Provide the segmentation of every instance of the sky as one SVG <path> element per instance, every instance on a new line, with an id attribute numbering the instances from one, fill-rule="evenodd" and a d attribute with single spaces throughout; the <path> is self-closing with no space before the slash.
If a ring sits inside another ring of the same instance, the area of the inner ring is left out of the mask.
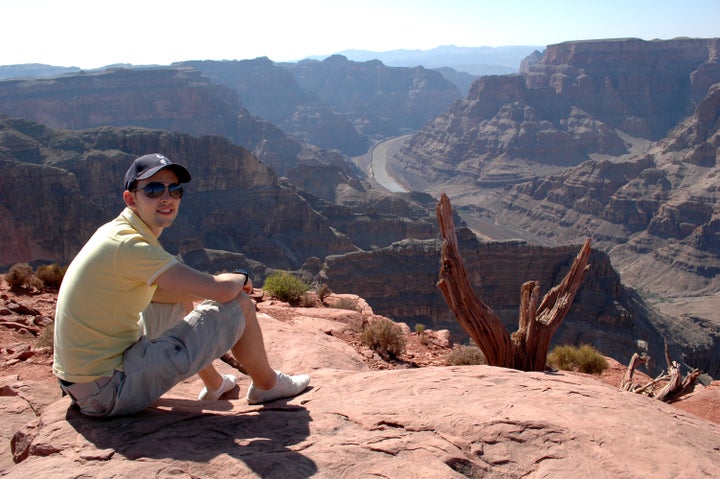
<path id="1" fill-rule="evenodd" d="M 681 37 L 711 38 L 720 36 L 720 0 L 338 0 L 0 0 L 0 65 L 35 63 L 90 69 L 120 63 L 139 65 L 167 65 L 175 61 L 196 60 L 243 60 L 265 56 L 276 62 L 295 61 L 311 56 L 328 55 L 350 49 L 380 51 L 404 49 L 425 50 L 448 45 L 468 47 L 523 45 L 540 46 L 575 40 L 633 37 L 648 40 Z"/>

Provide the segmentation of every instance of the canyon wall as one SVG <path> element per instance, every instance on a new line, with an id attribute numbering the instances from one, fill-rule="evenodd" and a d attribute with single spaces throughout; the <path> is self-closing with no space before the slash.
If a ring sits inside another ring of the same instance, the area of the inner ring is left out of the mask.
<path id="1" fill-rule="evenodd" d="M 653 358 L 652 371 L 658 374 L 664 367 L 664 338 L 668 339 L 672 356 L 713 375 L 720 374 L 720 359 L 715 352 L 720 345 L 720 336 L 707 336 L 707 325 L 687 318 L 668 318 L 650 309 L 637 294 L 623 285 L 607 254 L 594 249 L 589 260 L 590 267 L 568 315 L 553 338 L 553 344 L 589 344 L 622 363 L 627 363 L 634 353 L 647 353 Z M 431 329 L 449 329 L 457 341 L 465 343 L 469 337 L 454 317 L 436 285 L 439 275 L 442 241 L 434 240 L 405 240 L 379 250 L 350 253 L 326 258 L 320 275 L 333 291 L 351 291 L 363 297 L 377 313 L 408 323 L 412 328 L 419 323 Z M 464 227 L 457 230 L 460 248 L 470 281 L 476 293 L 503 321 L 509 333 L 517 330 L 520 292 L 522 284 L 527 281 L 539 281 L 543 295 L 563 279 L 580 249 L 579 244 L 549 248 L 520 241 L 484 242 Z"/>

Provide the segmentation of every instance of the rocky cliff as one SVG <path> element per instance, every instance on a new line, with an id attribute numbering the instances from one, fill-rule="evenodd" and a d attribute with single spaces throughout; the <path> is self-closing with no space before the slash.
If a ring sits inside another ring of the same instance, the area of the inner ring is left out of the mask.
<path id="1" fill-rule="evenodd" d="M 6 120 L 1 123 L 0 135 L 4 174 L 0 186 L 4 229 L 1 265 L 22 261 L 69 261 L 95 228 L 117 214 L 121 208 L 122 177 L 132 159 L 149 151 L 158 151 L 187 166 L 193 173 L 194 178 L 183 201 L 183 213 L 162 241 L 170 251 L 178 252 L 184 241 L 195 240 L 208 247 L 238 252 L 269 266 L 280 268 L 297 268 L 309 257 L 355 250 L 349 238 L 332 230 L 325 219 L 311 209 L 307 203 L 292 190 L 279 184 L 276 176 L 246 150 L 218 136 L 195 137 L 153 130 L 106 128 L 76 132 L 48 129 L 28 120 Z"/>
<path id="2" fill-rule="evenodd" d="M 590 232 L 604 249 L 608 250 L 625 278 L 637 287 L 663 295 L 680 295 L 687 291 L 706 294 L 720 290 L 720 243 L 718 231 L 718 185 L 720 141 L 720 84 L 716 84 L 698 104 L 693 114 L 671 131 L 667 138 L 657 143 L 643 155 L 621 160 L 591 160 L 557 175 L 533 180 L 510 190 L 498 203 L 498 217 L 500 222 L 512 222 L 516 228 L 553 241 L 572 241 Z M 672 275 L 674 281 L 667 281 L 667 275 Z"/>
<path id="3" fill-rule="evenodd" d="M 286 66 L 296 78 L 299 85 L 332 106 L 334 110 L 346 115 L 360 132 L 368 136 L 388 137 L 419 128 L 428 120 L 443 112 L 455 101 L 461 98 L 459 90 L 438 72 L 418 66 L 413 68 L 388 67 L 378 60 L 363 62 L 353 62 L 340 55 L 334 55 L 322 61 L 306 60 Z"/>
<path id="4" fill-rule="evenodd" d="M 233 61 L 202 61 L 182 62 L 174 65 L 195 68 L 216 84 L 226 86 L 235 92 L 248 110 L 263 119 L 271 122 L 289 135 L 322 148 L 336 149 L 350 155 L 365 153 L 369 146 L 369 139 L 358 132 L 349 118 L 333 109 L 331 104 L 323 103 L 317 95 L 302 88 L 288 69 L 264 57 L 253 60 Z"/>
<path id="5" fill-rule="evenodd" d="M 67 129 L 80 129 L 107 126 L 139 126 L 195 135 L 215 135 L 227 138 L 248 149 L 279 175 L 284 175 L 301 161 L 311 161 L 340 170 L 347 170 L 347 159 L 337 152 L 325 151 L 289 136 L 271 122 L 257 117 L 242 106 L 237 94 L 231 88 L 213 83 L 199 71 L 189 67 L 178 66 L 173 68 L 163 67 L 136 69 L 116 68 L 88 73 L 84 72 L 58 77 L 0 81 L 0 112 L 12 117 L 30 119 L 52 128 Z"/>
<path id="6" fill-rule="evenodd" d="M 519 75 L 482 78 L 475 83 L 469 96 L 414 136 L 395 160 L 394 171 L 419 188 L 431 191 L 451 190 L 458 206 L 466 206 L 467 220 L 482 234 L 483 224 L 506 230 L 506 236 L 525 238 L 546 244 L 567 244 L 590 236 L 608 252 L 628 283 L 660 295 L 720 291 L 716 276 L 720 260 L 716 229 L 718 135 L 720 66 L 719 39 L 684 39 L 646 42 L 628 39 L 609 41 L 571 42 L 548 46 L 545 53 L 528 60 Z M 666 274 L 673 274 L 674 281 L 666 281 Z"/>
<path id="7" fill-rule="evenodd" d="M 189 133 L 196 135 L 215 134 L 232 138 L 237 136 L 236 117 L 241 106 L 236 95 L 225 87 L 212 84 L 197 71 L 189 68 L 166 69 L 157 68 L 132 70 L 122 69 L 112 69 L 90 73 L 69 74 L 61 77 L 2 81 L 0 85 L 0 112 L 15 117 L 30 119 L 53 128 L 68 129 L 82 129 L 100 126 L 114 126 L 129 125 Z"/>
<path id="8" fill-rule="evenodd" d="M 339 57 L 330 62 L 310 62 L 297 67 L 291 64 L 276 64 L 265 58 L 242 61 L 198 61 L 177 63 L 170 67 L 116 68 L 90 72 L 68 73 L 64 76 L 0 81 L 0 113 L 33 120 L 53 128 L 78 129 L 112 125 L 154 128 L 195 135 L 213 134 L 225 137 L 253 152 L 255 156 L 283 176 L 300 164 L 318 164 L 327 174 L 325 184 L 331 184 L 338 172 L 343 176 L 350 165 L 345 155 L 358 155 L 366 152 L 371 143 L 367 135 L 390 136 L 402 130 L 414 129 L 441 112 L 461 96 L 456 87 L 437 72 L 420 68 L 389 68 L 378 62 L 356 63 Z M 358 177 L 357 171 L 342 181 Z M 325 191 L 320 197 L 331 197 Z"/>
<path id="9" fill-rule="evenodd" d="M 646 352 L 656 359 L 651 369 L 657 373 L 664 367 L 664 338 L 667 338 L 674 356 L 713 375 L 720 374 L 720 357 L 716 353 L 720 344 L 720 335 L 707 337 L 707 325 L 685 318 L 668 317 L 650 309 L 639 296 L 623 285 L 607 254 L 595 249 L 590 260 L 590 268 L 576 298 L 572 309 L 553 339 L 553 344 L 590 344 L 622 363 L 626 363 L 635 352 Z M 436 239 L 422 241 L 405 240 L 375 251 L 365 251 L 327 257 L 320 275 L 334 291 L 352 291 L 360 295 L 380 314 L 406 322 L 412 326 L 420 323 L 432 329 L 449 329 L 457 341 L 467 341 L 467 335 L 455 319 L 436 286 L 442 243 Z M 517 330 L 520 292 L 523 282 L 539 280 L 543 295 L 562 280 L 579 250 L 579 246 L 544 247 L 517 241 L 499 242 L 482 242 L 467 229 L 460 229 L 457 233 L 469 278 L 477 295 L 496 312 L 511 332 Z"/>
<path id="10" fill-rule="evenodd" d="M 654 41 L 624 39 L 564 43 L 548 46 L 543 54 L 525 63 L 519 75 L 493 76 L 482 77 L 474 83 L 467 98 L 459 102 L 420 131 L 397 157 L 396 173 L 413 185 L 433 188 L 445 181 L 451 180 L 468 188 L 499 186 L 525 181 L 538 174 L 545 175 L 601 155 L 616 157 L 633 152 L 634 139 L 657 140 L 664 138 L 672 128 L 692 113 L 695 107 L 706 95 L 710 86 L 720 81 L 720 58 L 717 53 L 720 39 L 697 39 Z"/>
<path id="11" fill-rule="evenodd" d="M 19 262 L 46 261 L 68 262 L 79 249 L 95 228 L 116 215 L 122 207 L 121 194 L 122 176 L 133 158 L 149 151 L 161 152 L 190 169 L 193 179 L 183 200 L 183 212 L 161 241 L 174 254 L 207 249 L 232 252 L 243 256 L 235 260 L 254 263 L 260 279 L 264 277 L 265 268 L 298 269 L 309 258 L 355 251 L 371 242 L 378 248 L 408 237 L 428 237 L 434 234 L 435 226 L 429 222 L 431 206 L 425 198 L 377 192 L 358 180 L 350 183 L 336 169 L 337 181 L 324 186 L 334 203 L 278 179 L 274 172 L 245 149 L 219 136 L 192 136 L 164 131 L 133 128 L 103 128 L 78 131 L 57 130 L 26 120 L 4 118 L 0 120 L 0 157 L 4 173 L 0 181 L 0 212 L 4 227 L 0 237 L 0 266 Z M 344 185 L 336 199 L 335 184 Z M 351 220 L 358 218 L 364 227 L 360 228 Z"/>
<path id="12" fill-rule="evenodd" d="M 637 39 L 618 39 L 605 41 L 568 42 L 549 46 L 538 61 L 521 72 L 530 91 L 548 89 L 565 103 L 553 102 L 558 106 L 571 106 L 583 110 L 612 129 L 617 129 L 632 136 L 657 140 L 663 138 L 671 128 L 692 112 L 695 104 L 705 96 L 709 87 L 720 80 L 718 67 L 720 39 L 679 39 L 664 41 L 645 41 Z"/>
<path id="13" fill-rule="evenodd" d="M 322 61 L 306 60 L 296 63 L 277 64 L 266 58 L 233 62 L 183 62 L 175 65 L 192 67 L 200 71 L 215 83 L 227 86 L 237 93 L 243 104 L 252 113 L 270 121 L 289 134 L 320 147 L 337 149 L 348 155 L 359 155 L 367 150 L 373 137 L 384 138 L 419 128 L 427 121 L 441 113 L 461 97 L 459 90 L 438 72 L 420 67 L 388 67 L 379 61 L 355 62 L 336 54 Z"/>

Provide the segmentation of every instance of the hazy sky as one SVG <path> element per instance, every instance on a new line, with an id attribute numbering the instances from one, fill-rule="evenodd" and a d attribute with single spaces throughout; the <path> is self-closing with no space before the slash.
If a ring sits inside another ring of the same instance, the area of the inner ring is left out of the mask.
<path id="1" fill-rule="evenodd" d="M 573 40 L 627 37 L 667 39 L 682 36 L 707 38 L 720 36 L 720 0 L 339 0 L 0 0 L 0 65 L 35 63 L 92 68 L 118 63 L 145 64 L 169 64 L 175 61 L 209 59 L 215 60 L 250 59 L 265 55 L 275 61 L 292 61 L 315 55 L 326 55 L 349 49 L 381 51 L 400 49 L 429 49 L 444 45 L 468 46 L 545 45 Z"/>

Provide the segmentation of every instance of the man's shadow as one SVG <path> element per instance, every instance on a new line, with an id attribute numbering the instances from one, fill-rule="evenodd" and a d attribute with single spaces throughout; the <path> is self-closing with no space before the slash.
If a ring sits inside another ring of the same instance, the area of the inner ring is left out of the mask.
<path id="1" fill-rule="evenodd" d="M 157 403 L 164 409 L 149 408 L 135 415 L 113 418 L 92 418 L 82 415 L 76 407 L 70 407 L 66 415 L 67 422 L 80 434 L 99 449 L 111 449 L 130 460 L 144 458 L 161 459 L 166 458 L 182 461 L 205 463 L 220 455 L 225 454 L 243 462 L 260 477 L 267 478 L 275 477 L 284 479 L 312 477 L 317 471 L 317 465 L 291 447 L 299 444 L 309 436 L 310 417 L 306 408 L 281 401 L 276 401 L 262 408 L 236 414 L 219 414 L 202 410 L 197 401 L 177 399 L 162 399 Z M 231 409 L 217 401 L 218 409 Z"/>

